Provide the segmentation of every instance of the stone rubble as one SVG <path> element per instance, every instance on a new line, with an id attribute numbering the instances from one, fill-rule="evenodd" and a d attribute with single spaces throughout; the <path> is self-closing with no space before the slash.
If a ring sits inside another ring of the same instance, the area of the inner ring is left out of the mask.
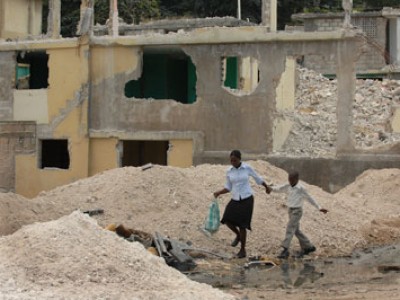
<path id="1" fill-rule="evenodd" d="M 294 124 L 286 141 L 282 148 L 273 154 L 295 157 L 319 157 L 330 158 L 336 156 L 337 124 L 336 108 L 337 96 L 337 79 L 331 80 L 316 72 L 303 68 L 298 68 L 298 83 L 296 91 L 295 111 L 283 111 L 280 116 L 291 120 Z M 400 107 L 400 80 L 383 79 L 383 81 L 367 79 L 357 79 L 353 111 L 353 130 L 352 134 L 354 143 L 357 149 L 369 150 L 383 146 L 392 145 L 400 141 L 400 133 L 392 132 L 391 119 L 396 108 Z"/>

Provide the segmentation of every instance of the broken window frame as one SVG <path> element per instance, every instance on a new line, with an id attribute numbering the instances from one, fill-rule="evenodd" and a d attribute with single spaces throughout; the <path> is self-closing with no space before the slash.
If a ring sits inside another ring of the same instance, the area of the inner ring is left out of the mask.
<path id="1" fill-rule="evenodd" d="M 71 157 L 69 149 L 69 139 L 40 139 L 39 142 L 40 152 L 38 164 L 38 169 L 53 169 L 66 170 L 70 169 L 71 161 Z M 52 152 L 57 150 L 56 157 L 48 157 L 48 153 Z M 45 145 L 51 143 L 54 145 Z M 65 143 L 65 145 L 59 144 L 61 143 Z M 53 144 L 58 143 L 58 146 Z"/>

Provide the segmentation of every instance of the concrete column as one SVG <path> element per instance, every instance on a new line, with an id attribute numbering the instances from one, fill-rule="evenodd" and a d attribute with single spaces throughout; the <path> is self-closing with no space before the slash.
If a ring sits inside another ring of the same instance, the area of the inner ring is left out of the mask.
<path id="1" fill-rule="evenodd" d="M 342 8 L 343 8 L 345 13 L 343 26 L 346 27 L 351 27 L 351 15 L 353 7 L 353 0 L 342 0 Z"/>
<path id="2" fill-rule="evenodd" d="M 47 33 L 47 37 L 56 39 L 61 37 L 60 33 L 61 27 L 61 0 L 49 0 L 49 9 L 48 18 Z"/>
<path id="3" fill-rule="evenodd" d="M 265 26 L 269 26 L 271 32 L 276 32 L 277 30 L 277 0 L 262 0 L 262 19 L 262 25 Z"/>
<path id="4" fill-rule="evenodd" d="M 390 18 L 389 21 L 389 44 L 390 62 L 391 64 L 400 65 L 400 17 L 395 17 L 397 18 Z"/>
<path id="5" fill-rule="evenodd" d="M 353 101 L 355 93 L 356 74 L 355 67 L 355 63 L 357 58 L 359 46 L 357 43 L 348 42 L 345 40 L 337 43 L 337 68 L 336 72 L 337 76 L 338 91 L 337 112 L 337 155 L 354 152 L 355 148 L 352 137 L 353 133 Z"/>
<path id="6" fill-rule="evenodd" d="M 94 1 L 92 0 L 81 0 L 80 13 L 80 21 L 78 27 L 77 34 L 80 35 L 84 35 L 89 34 L 92 32 L 92 28 L 94 24 Z"/>
<path id="7" fill-rule="evenodd" d="M 118 1 L 116 0 L 109 0 L 109 22 L 108 27 L 109 31 L 109 35 L 116 37 L 119 35 L 119 30 L 118 5 Z"/>

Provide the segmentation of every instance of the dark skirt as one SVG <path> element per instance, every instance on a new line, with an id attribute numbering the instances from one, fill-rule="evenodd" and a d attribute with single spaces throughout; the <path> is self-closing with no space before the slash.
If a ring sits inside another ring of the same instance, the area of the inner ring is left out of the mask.
<path id="1" fill-rule="evenodd" d="M 243 229 L 247 229 L 251 230 L 251 223 L 253 211 L 254 203 L 254 197 L 250 195 L 250 197 L 243 199 L 239 201 L 231 200 L 227 205 L 224 212 L 221 222 L 223 224 L 229 223 L 233 225 Z"/>

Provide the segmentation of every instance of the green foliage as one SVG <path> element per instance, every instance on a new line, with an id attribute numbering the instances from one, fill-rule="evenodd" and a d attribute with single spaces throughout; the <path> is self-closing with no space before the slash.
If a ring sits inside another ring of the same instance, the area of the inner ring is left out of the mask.
<path id="1" fill-rule="evenodd" d="M 105 24 L 107 20 L 109 17 L 109 0 L 95 0 L 94 5 L 94 13 L 95 11 L 94 22 L 96 24 Z"/>
<path id="2" fill-rule="evenodd" d="M 70 0 L 68 1 L 61 1 L 61 35 L 64 37 L 72 37 L 76 35 L 77 28 L 80 18 L 80 7 L 81 1 L 79 0 Z"/>
<path id="3" fill-rule="evenodd" d="M 144 19 L 153 18 L 179 18 L 183 17 L 194 18 L 237 16 L 237 0 L 118 0 L 119 17 L 123 19 L 126 23 L 133 23 L 137 24 Z M 341 0 L 278 0 L 278 29 L 284 29 L 286 24 L 292 24 L 291 15 L 295 13 L 310 12 L 331 12 L 342 11 Z M 80 6 L 81 0 L 61 0 L 62 6 L 61 34 L 65 37 L 74 36 L 78 25 L 80 14 Z M 262 0 L 241 0 L 241 13 L 242 19 L 257 23 L 261 23 L 261 10 Z M 386 6 L 400 8 L 400 0 L 353 0 L 353 4 L 354 10 L 360 11 L 369 10 L 379 10 Z M 109 0 L 95 0 L 95 23 L 104 24 L 109 17 Z M 44 11 L 43 16 L 43 32 L 46 32 L 47 22 L 48 0 L 43 0 Z"/>
<path id="4" fill-rule="evenodd" d="M 119 0 L 118 5 L 119 14 L 123 18 L 125 22 L 129 23 L 133 23 L 137 24 L 144 19 L 159 17 L 160 13 L 158 0 Z"/>
<path id="5" fill-rule="evenodd" d="M 118 0 L 118 11 L 119 17 L 123 19 L 126 23 L 131 24 L 133 23 L 138 24 L 141 20 L 149 18 L 156 18 L 160 16 L 159 1 L 157 0 Z M 109 17 L 109 0 L 96 0 L 95 3 L 95 23 L 104 24 Z"/>

